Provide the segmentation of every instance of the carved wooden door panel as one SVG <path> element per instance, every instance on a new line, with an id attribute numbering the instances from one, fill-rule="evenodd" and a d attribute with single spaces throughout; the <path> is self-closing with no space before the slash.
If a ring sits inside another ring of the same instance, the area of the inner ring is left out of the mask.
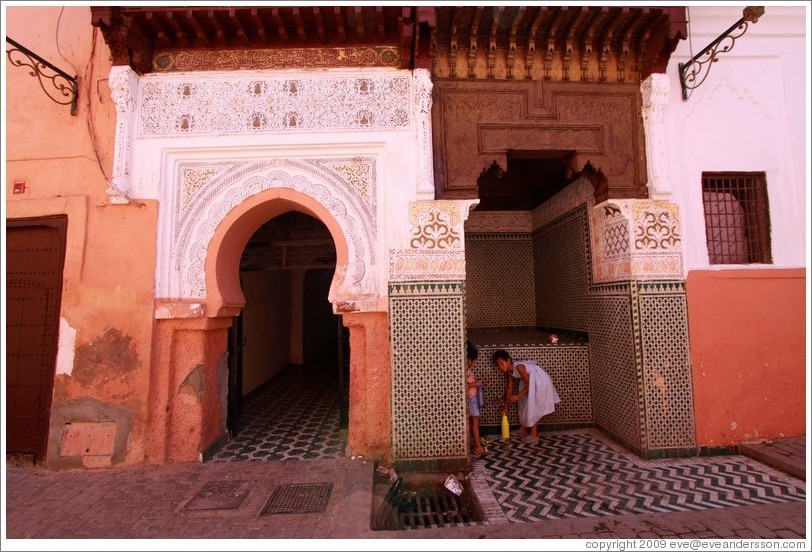
<path id="1" fill-rule="evenodd" d="M 7 220 L 6 306 L 6 409 L 7 453 L 32 454 L 35 462 L 41 462 L 45 457 L 57 351 L 63 269 L 66 239 L 67 216 Z"/>

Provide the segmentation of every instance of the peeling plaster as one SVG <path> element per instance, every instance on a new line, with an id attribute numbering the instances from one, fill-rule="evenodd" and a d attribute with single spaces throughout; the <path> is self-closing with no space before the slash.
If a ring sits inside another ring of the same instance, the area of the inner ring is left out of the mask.
<path id="1" fill-rule="evenodd" d="M 57 358 L 56 361 L 56 374 L 64 374 L 71 375 L 74 366 L 75 350 L 76 329 L 70 326 L 65 318 L 60 317 Z"/>
<path id="2" fill-rule="evenodd" d="M 48 440 L 47 467 L 55 469 L 68 469 L 82 467 L 92 467 L 84 463 L 84 458 L 93 458 L 86 456 L 61 456 L 66 424 L 78 423 L 93 424 L 114 424 L 116 428 L 112 442 L 112 449 L 110 456 L 104 455 L 105 460 L 104 465 L 115 465 L 124 461 L 127 451 L 127 445 L 130 435 L 132 424 L 132 413 L 129 407 L 108 403 L 89 397 L 83 397 L 55 404 L 52 409 Z"/>
<path id="3" fill-rule="evenodd" d="M 182 392 L 194 394 L 196 397 L 201 398 L 205 392 L 205 371 L 203 365 L 198 364 L 189 374 L 185 379 L 181 385 L 181 390 Z"/>
<path id="4" fill-rule="evenodd" d="M 96 339 L 76 349 L 76 355 L 72 375 L 80 383 L 87 386 L 91 385 L 96 379 L 107 378 L 113 375 L 119 375 L 136 370 L 141 364 L 132 337 L 121 333 L 117 328 L 107 328 L 105 332 Z"/>
<path id="5" fill-rule="evenodd" d="M 155 310 L 155 319 L 186 318 L 194 318 L 205 317 L 206 313 L 205 303 L 196 303 L 186 304 L 165 304 L 157 306 Z"/>
<path id="6" fill-rule="evenodd" d="M 336 314 L 357 312 L 360 310 L 356 303 L 348 301 L 339 301 L 335 303 L 334 311 Z"/>

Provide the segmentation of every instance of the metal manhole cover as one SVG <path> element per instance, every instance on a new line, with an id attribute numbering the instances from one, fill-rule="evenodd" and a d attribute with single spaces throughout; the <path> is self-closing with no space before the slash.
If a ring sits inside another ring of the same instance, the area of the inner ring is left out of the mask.
<path id="1" fill-rule="evenodd" d="M 333 486 L 331 482 L 292 484 L 280 485 L 273 493 L 261 512 L 261 516 L 273 514 L 298 513 L 313 513 L 325 511 Z"/>
<path id="2" fill-rule="evenodd" d="M 184 509 L 191 510 L 210 510 L 233 509 L 238 508 L 246 496 L 250 488 L 249 481 L 235 480 L 233 481 L 214 481 L 206 483 L 202 489 L 190 500 Z"/>

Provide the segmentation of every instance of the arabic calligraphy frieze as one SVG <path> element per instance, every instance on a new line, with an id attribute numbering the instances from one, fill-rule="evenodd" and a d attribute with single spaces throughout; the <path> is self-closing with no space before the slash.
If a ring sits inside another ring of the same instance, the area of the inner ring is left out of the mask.
<path id="1" fill-rule="evenodd" d="M 296 68 L 373 67 L 400 68 L 400 50 L 391 46 L 365 47 L 270 49 L 226 50 L 164 51 L 156 52 L 153 59 L 153 71 L 162 73 L 180 71 Z"/>

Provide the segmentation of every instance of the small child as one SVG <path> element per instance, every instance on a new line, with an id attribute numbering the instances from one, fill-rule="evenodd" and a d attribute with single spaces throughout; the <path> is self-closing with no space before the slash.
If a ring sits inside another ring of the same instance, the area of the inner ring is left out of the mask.
<path id="1" fill-rule="evenodd" d="M 466 372 L 468 405 L 468 410 L 470 421 L 472 440 L 472 448 L 474 453 L 481 456 L 487 452 L 483 446 L 480 438 L 479 425 L 480 412 L 484 405 L 484 380 L 476 378 L 476 375 L 472 369 L 478 358 L 478 348 L 470 341 L 466 341 L 467 374 Z"/>

